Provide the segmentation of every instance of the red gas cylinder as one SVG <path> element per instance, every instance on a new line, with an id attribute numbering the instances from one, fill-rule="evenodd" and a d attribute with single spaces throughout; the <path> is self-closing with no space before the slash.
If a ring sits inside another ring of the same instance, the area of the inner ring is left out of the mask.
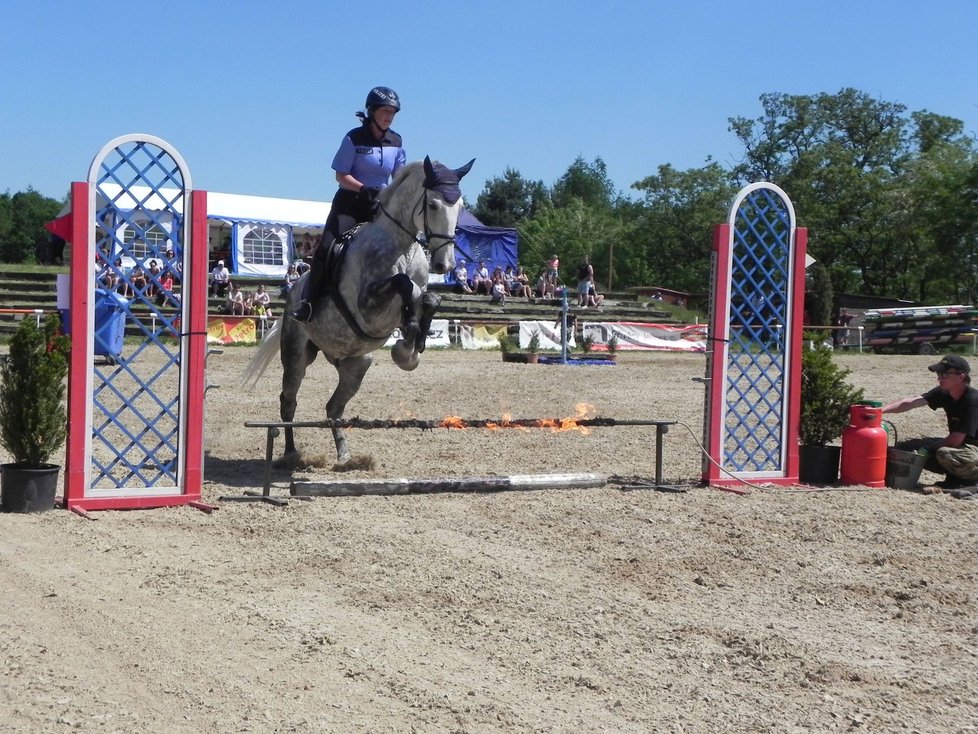
<path id="1" fill-rule="evenodd" d="M 863 405 L 852 405 L 850 409 L 850 425 L 844 428 L 842 438 L 840 479 L 842 484 L 859 485 L 883 488 L 885 484 L 888 439 L 887 434 L 881 424 L 882 408 Z"/>

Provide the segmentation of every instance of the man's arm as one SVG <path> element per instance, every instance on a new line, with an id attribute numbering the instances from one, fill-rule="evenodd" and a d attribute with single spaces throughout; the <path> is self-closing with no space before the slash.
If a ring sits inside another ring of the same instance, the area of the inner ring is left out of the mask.
<path id="1" fill-rule="evenodd" d="M 927 405 L 925 398 L 918 395 L 903 398 L 882 407 L 882 413 L 901 413 L 913 409 Z"/>

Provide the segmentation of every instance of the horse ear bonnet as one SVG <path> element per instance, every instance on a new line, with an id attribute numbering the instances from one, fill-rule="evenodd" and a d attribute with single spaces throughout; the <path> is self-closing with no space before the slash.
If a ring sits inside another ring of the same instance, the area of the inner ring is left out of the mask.
<path id="1" fill-rule="evenodd" d="M 426 176 L 423 184 L 424 188 L 438 192 L 449 205 L 454 204 L 461 196 L 459 181 L 470 169 L 475 159 L 459 169 L 451 169 L 444 165 L 436 162 L 432 163 L 426 156 L 424 168 Z"/>

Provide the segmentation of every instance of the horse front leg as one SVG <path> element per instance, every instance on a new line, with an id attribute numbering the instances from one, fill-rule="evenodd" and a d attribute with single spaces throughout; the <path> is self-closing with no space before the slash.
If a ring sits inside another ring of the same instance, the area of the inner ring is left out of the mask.
<path id="1" fill-rule="evenodd" d="M 442 300 L 438 294 L 428 291 L 421 296 L 421 314 L 418 322 L 419 330 L 415 343 L 415 348 L 418 353 L 424 353 L 426 346 L 426 339 L 430 330 L 432 321 L 436 311 Z"/>
<path id="2" fill-rule="evenodd" d="M 285 322 L 282 340 L 281 359 L 283 367 L 282 390 L 280 394 L 280 417 L 283 422 L 292 422 L 297 408 L 297 394 L 309 365 L 315 360 L 319 349 L 311 342 L 307 340 L 295 324 L 289 319 Z M 285 459 L 291 459 L 297 455 L 294 439 L 294 430 L 290 427 L 285 427 Z"/>
<path id="3" fill-rule="evenodd" d="M 347 404 L 358 391 L 367 372 L 372 363 L 372 355 L 368 354 L 363 356 L 340 359 L 335 364 L 339 379 L 336 387 L 326 405 L 327 418 L 334 420 L 342 419 Z M 348 446 L 344 430 L 334 425 L 332 432 L 337 454 L 337 463 L 342 466 L 352 459 Z"/>
<path id="4" fill-rule="evenodd" d="M 391 355 L 394 362 L 402 369 L 408 371 L 415 369 L 420 361 L 416 345 L 420 331 L 418 316 L 418 308 L 423 292 L 407 274 L 399 273 L 388 279 L 375 283 L 365 291 L 366 298 L 362 304 L 362 312 L 384 308 L 390 308 L 391 300 L 400 299 L 400 307 L 401 337 L 392 348 Z"/>

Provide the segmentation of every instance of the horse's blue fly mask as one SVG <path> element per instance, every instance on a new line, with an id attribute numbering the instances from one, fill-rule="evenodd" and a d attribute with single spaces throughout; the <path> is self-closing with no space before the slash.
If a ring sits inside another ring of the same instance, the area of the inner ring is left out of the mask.
<path id="1" fill-rule="evenodd" d="M 425 178 L 422 186 L 428 190 L 433 190 L 439 193 L 449 205 L 454 204 L 461 196 L 459 181 L 471 168 L 475 159 L 473 159 L 464 166 L 453 170 L 440 163 L 431 163 L 430 158 L 426 157 L 424 163 Z"/>

